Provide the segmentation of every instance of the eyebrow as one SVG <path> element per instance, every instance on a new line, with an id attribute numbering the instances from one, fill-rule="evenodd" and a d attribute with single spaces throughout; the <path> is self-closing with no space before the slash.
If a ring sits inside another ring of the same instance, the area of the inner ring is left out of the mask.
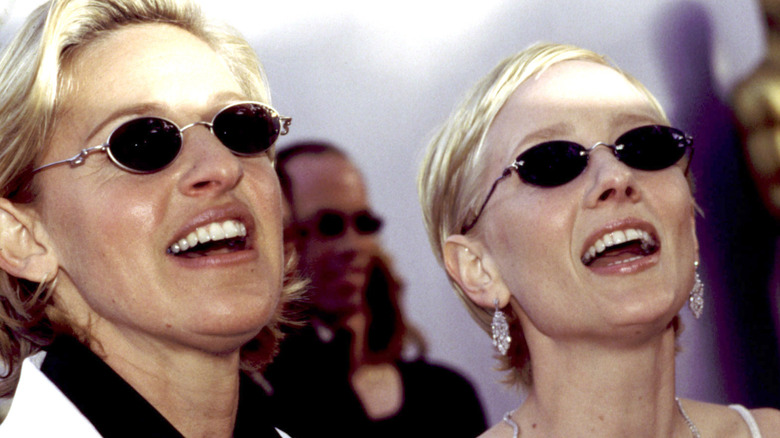
<path id="1" fill-rule="evenodd" d="M 530 143 L 534 144 L 559 138 L 570 135 L 576 130 L 573 123 L 567 122 L 559 122 L 531 132 L 516 143 L 517 148 Z M 661 116 L 652 111 L 645 112 L 621 112 L 613 116 L 609 122 L 611 126 L 624 126 L 642 124 L 664 124 L 665 122 Z M 610 141 L 606 139 L 602 141 Z"/>
<path id="2" fill-rule="evenodd" d="M 152 103 L 144 103 L 127 107 L 121 108 L 111 113 L 106 117 L 91 130 L 86 138 L 87 142 L 98 134 L 97 133 L 104 129 L 104 127 L 120 118 L 132 115 L 136 115 L 139 116 L 143 114 L 149 114 L 156 111 L 163 111 L 164 106 Z"/>
<path id="3" fill-rule="evenodd" d="M 643 123 L 652 124 L 662 124 L 666 122 L 660 114 L 653 110 L 649 110 L 645 111 L 639 111 L 621 112 L 614 115 L 610 121 L 614 125 Z"/>
<path id="4" fill-rule="evenodd" d="M 523 137 L 517 144 L 518 147 L 526 144 L 539 142 L 561 137 L 571 133 L 575 130 L 573 124 L 568 122 L 559 122 L 534 131 Z"/>

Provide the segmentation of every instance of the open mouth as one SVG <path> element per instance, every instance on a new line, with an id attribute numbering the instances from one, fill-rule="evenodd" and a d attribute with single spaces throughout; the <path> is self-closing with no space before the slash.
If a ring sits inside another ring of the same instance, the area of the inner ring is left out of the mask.
<path id="1" fill-rule="evenodd" d="M 655 237 L 648 232 L 640 229 L 629 228 L 629 229 L 614 231 L 606 234 L 600 238 L 592 245 L 587 249 L 581 259 L 582 263 L 589 267 L 604 267 L 631 262 L 655 253 L 660 249 L 660 245 Z"/>
<path id="2" fill-rule="evenodd" d="M 224 254 L 242 250 L 246 248 L 247 242 L 247 230 L 244 224 L 235 220 L 230 220 L 222 222 L 216 222 L 197 228 L 186 236 L 173 244 L 167 249 L 167 253 L 175 256 L 192 258 Z"/>

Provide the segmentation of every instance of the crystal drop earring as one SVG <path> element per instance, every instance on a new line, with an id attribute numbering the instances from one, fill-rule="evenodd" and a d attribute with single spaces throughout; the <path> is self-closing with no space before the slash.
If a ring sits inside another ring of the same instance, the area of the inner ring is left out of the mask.
<path id="1" fill-rule="evenodd" d="M 497 298 L 494 301 L 494 305 L 495 309 L 491 325 L 493 344 L 495 348 L 499 351 L 501 355 L 506 356 L 511 342 L 511 337 L 509 333 L 509 325 L 505 313 L 499 309 L 499 302 Z"/>
<path id="2" fill-rule="evenodd" d="M 703 312 L 704 300 L 703 296 L 704 286 L 699 274 L 698 269 L 699 262 L 697 260 L 694 264 L 695 268 L 695 283 L 689 294 L 689 307 L 693 315 L 696 319 L 700 318 Z"/>

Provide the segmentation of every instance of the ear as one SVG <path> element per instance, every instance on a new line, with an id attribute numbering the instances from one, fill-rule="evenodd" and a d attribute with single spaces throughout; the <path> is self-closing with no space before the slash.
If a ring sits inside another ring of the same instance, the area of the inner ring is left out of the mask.
<path id="1" fill-rule="evenodd" d="M 498 299 L 498 306 L 502 308 L 507 305 L 511 296 L 510 292 L 504 283 L 499 270 L 493 259 L 483 246 L 478 242 L 474 241 L 463 235 L 452 235 L 444 242 L 443 255 L 445 268 L 451 277 L 455 280 L 466 295 L 476 304 L 484 308 L 494 309 L 496 299 Z"/>
<path id="2" fill-rule="evenodd" d="M 0 268 L 13 276 L 38 283 L 53 278 L 57 271 L 58 267 L 56 256 L 45 243 L 47 238 L 34 213 L 29 207 L 15 204 L 5 198 L 0 198 Z"/>

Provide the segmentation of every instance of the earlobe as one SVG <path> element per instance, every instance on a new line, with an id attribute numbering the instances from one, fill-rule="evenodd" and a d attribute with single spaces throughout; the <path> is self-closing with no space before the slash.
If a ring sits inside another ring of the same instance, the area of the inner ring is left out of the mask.
<path id="1" fill-rule="evenodd" d="M 492 259 L 482 246 L 461 235 L 452 235 L 446 239 L 443 250 L 443 255 L 445 267 L 450 276 L 455 280 L 466 295 L 476 304 L 484 308 L 494 308 L 494 301 L 498 299 L 500 308 L 505 306 L 509 300 L 510 294 L 504 284 L 500 274 Z"/>
<path id="2" fill-rule="evenodd" d="M 35 282 L 41 282 L 52 278 L 58 267 L 56 258 L 52 252 L 43 242 L 45 241 L 40 235 L 36 236 L 42 230 L 36 230 L 36 220 L 24 209 L 4 198 L 0 198 L 0 268 L 13 276 Z"/>

